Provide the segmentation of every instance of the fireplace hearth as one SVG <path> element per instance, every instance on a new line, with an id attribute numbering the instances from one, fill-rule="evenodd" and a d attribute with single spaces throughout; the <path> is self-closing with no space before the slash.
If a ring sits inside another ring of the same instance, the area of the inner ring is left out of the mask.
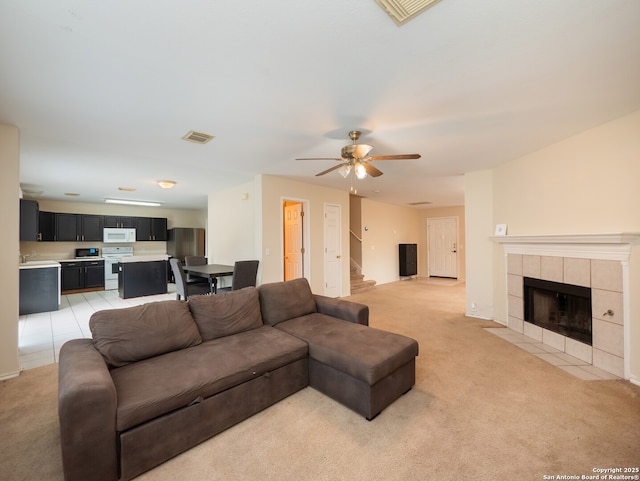
<path id="1" fill-rule="evenodd" d="M 528 277 L 523 277 L 524 317 L 525 321 L 586 344 L 592 345 L 592 331 L 591 288 Z"/>

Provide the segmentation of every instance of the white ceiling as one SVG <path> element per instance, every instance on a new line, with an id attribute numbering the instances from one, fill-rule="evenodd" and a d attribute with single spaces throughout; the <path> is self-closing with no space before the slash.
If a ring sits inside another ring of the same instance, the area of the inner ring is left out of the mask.
<path id="1" fill-rule="evenodd" d="M 245 182 L 257 174 L 275 174 L 347 190 L 351 184 L 335 171 L 320 178 L 313 175 L 332 166 L 332 161 L 295 161 L 297 157 L 336 157 L 348 140 L 347 131 L 358 128 L 366 133 L 360 141 L 374 145 L 373 155 L 421 153 L 420 160 L 377 162 L 384 176 L 357 182 L 359 193 L 379 201 L 402 204 L 429 201 L 436 205 L 463 205 L 463 174 L 510 160 L 640 108 L 640 0 L 443 0 L 399 28 L 374 0 L 351 0 L 237 2 L 208 0 L 154 1 L 0 0 L 0 122 L 17 126 L 21 132 L 20 182 L 25 189 L 43 190 L 42 198 L 97 202 L 112 197 L 161 201 L 168 208 L 205 208 L 207 194 L 232 183 Z M 208 144 L 198 145 L 180 140 L 190 129 L 216 135 Z M 178 181 L 174 190 L 164 191 L 154 183 L 162 178 Z M 119 192 L 119 185 L 138 189 L 134 193 Z M 81 194 L 73 199 L 62 195 L 67 191 Z"/>

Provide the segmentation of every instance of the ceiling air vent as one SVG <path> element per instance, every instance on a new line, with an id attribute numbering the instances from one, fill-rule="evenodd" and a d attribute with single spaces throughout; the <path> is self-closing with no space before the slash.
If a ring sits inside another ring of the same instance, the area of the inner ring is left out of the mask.
<path id="1" fill-rule="evenodd" d="M 191 142 L 201 144 L 205 144 L 215 137 L 214 136 L 207 134 L 199 132 L 194 131 L 190 131 L 182 137 L 182 139 Z"/>
<path id="2" fill-rule="evenodd" d="M 414 202 L 408 203 L 408 205 L 415 206 L 423 205 L 427 205 L 433 203 L 430 201 L 420 201 L 418 202 Z"/>
<path id="3" fill-rule="evenodd" d="M 401 25 L 419 14 L 439 1 L 440 0 L 375 0 L 399 26 Z"/>

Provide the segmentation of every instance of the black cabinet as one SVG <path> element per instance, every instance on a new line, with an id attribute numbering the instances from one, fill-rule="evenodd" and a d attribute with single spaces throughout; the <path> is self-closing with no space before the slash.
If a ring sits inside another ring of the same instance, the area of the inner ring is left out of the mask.
<path id="1" fill-rule="evenodd" d="M 121 216 L 104 216 L 104 227 L 113 228 L 136 228 L 137 221 L 137 217 Z"/>
<path id="2" fill-rule="evenodd" d="M 167 218 L 154 218 L 140 217 L 136 219 L 136 241 L 167 241 Z"/>
<path id="3" fill-rule="evenodd" d="M 119 264 L 118 287 L 120 297 L 124 299 L 167 293 L 167 261 L 150 261 L 148 262 L 125 262 Z"/>
<path id="4" fill-rule="evenodd" d="M 116 228 L 136 228 L 136 241 L 167 241 L 167 218 L 159 218 L 124 216 L 110 216 L 86 214 L 39 212 L 37 201 L 21 201 L 20 232 L 20 240 L 25 242 L 29 240 L 79 242 L 103 242 L 103 232 L 105 227 Z"/>
<path id="5" fill-rule="evenodd" d="M 66 291 L 78 290 L 84 288 L 84 270 L 80 262 L 72 263 L 63 262 L 61 270 L 61 281 L 62 285 L 61 290 Z"/>
<path id="6" fill-rule="evenodd" d="M 55 240 L 60 241 L 80 241 L 80 223 L 79 214 L 59 213 L 55 213 L 55 225 L 56 233 Z"/>
<path id="7" fill-rule="evenodd" d="M 20 269 L 19 276 L 19 315 L 23 315 L 42 312 L 56 311 L 59 307 L 58 272 L 58 267 L 52 267 L 42 268 L 32 268 Z"/>
<path id="8" fill-rule="evenodd" d="M 417 244 L 399 244 L 399 273 L 400 277 L 417 275 Z"/>
<path id="9" fill-rule="evenodd" d="M 93 260 L 89 261 L 79 261 L 61 262 L 62 267 L 61 271 L 62 285 L 62 291 L 70 291 L 86 289 L 95 289 L 104 288 L 104 260 Z"/>
<path id="10" fill-rule="evenodd" d="M 96 242 L 103 242 L 103 216 L 97 215 L 89 215 L 85 214 L 80 216 L 81 226 L 81 241 Z"/>
<path id="11" fill-rule="evenodd" d="M 19 241 L 34 241 L 38 240 L 39 224 L 39 207 L 37 201 L 20 199 L 20 234 Z"/>
<path id="12" fill-rule="evenodd" d="M 55 241 L 55 213 L 51 212 L 41 211 L 39 213 L 39 228 L 38 241 Z"/>
<path id="13" fill-rule="evenodd" d="M 103 242 L 103 216 L 96 215 L 61 213 L 55 213 L 55 241 Z"/>

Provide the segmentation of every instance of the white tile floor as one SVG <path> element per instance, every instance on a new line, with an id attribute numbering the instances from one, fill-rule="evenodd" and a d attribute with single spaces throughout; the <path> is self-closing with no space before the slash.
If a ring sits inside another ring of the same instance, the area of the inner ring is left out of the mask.
<path id="1" fill-rule="evenodd" d="M 621 378 L 591 365 L 586 362 L 567 354 L 548 345 L 542 343 L 508 328 L 485 328 L 485 330 L 503 339 L 549 363 L 554 365 L 570 374 L 583 380 L 616 380 Z"/>
<path id="2" fill-rule="evenodd" d="M 153 301 L 175 299 L 175 284 L 169 284 L 169 293 L 153 296 L 129 299 L 120 299 L 117 290 L 103 291 L 65 295 L 61 296 L 61 303 L 58 311 L 48 312 L 19 316 L 19 359 L 21 370 L 29 369 L 58 362 L 58 356 L 61 346 L 68 340 L 86 337 L 90 339 L 89 319 L 95 311 L 106 309 L 129 307 Z"/>

